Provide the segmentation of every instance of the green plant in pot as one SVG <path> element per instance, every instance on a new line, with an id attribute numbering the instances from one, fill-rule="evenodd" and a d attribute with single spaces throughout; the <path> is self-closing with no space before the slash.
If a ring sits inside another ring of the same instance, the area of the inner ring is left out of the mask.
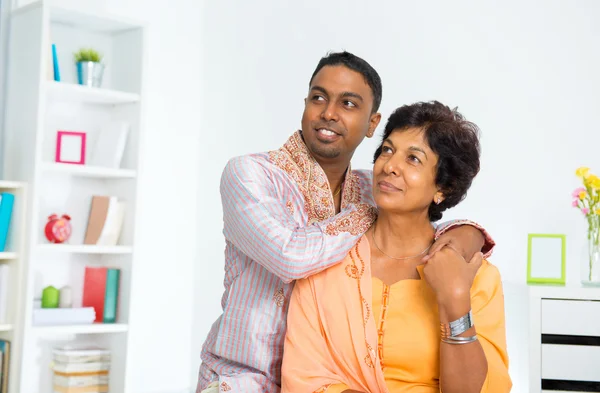
<path id="1" fill-rule="evenodd" d="M 102 54 L 91 48 L 81 48 L 80 50 L 74 53 L 74 57 L 77 68 L 78 80 L 79 84 L 92 87 L 101 87 L 104 68 L 105 67 L 102 61 Z"/>

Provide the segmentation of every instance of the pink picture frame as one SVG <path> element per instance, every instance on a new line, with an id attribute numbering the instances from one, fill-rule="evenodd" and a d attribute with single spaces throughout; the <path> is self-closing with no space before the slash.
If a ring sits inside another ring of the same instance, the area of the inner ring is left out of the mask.
<path id="1" fill-rule="evenodd" d="M 55 162 L 60 163 L 76 164 L 85 165 L 86 140 L 86 132 L 68 131 L 57 131 L 56 146 Z"/>

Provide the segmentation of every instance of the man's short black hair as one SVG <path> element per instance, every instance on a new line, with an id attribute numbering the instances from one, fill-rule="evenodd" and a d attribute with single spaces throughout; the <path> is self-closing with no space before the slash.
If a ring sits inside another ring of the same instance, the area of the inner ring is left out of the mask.
<path id="1" fill-rule="evenodd" d="M 316 74 L 325 66 L 333 66 L 342 65 L 363 75 L 366 83 L 368 84 L 372 91 L 373 97 L 373 104 L 372 113 L 376 113 L 379 109 L 382 98 L 382 84 L 380 76 L 372 66 L 360 57 L 346 51 L 330 53 L 321 59 L 311 77 L 309 83 L 309 87 L 312 82 Z"/>

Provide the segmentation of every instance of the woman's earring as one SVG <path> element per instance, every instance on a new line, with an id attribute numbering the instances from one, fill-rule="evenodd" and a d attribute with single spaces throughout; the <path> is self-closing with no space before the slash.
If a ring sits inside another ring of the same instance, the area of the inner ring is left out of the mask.
<path id="1" fill-rule="evenodd" d="M 441 202 L 441 199 L 438 195 L 436 202 L 437 205 L 438 203 L 438 206 Z"/>

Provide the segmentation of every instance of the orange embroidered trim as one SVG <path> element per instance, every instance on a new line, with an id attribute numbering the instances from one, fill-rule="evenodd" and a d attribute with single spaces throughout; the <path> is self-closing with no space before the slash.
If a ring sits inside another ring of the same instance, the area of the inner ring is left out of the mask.
<path id="1" fill-rule="evenodd" d="M 328 224 L 325 229 L 325 234 L 336 236 L 343 232 L 347 232 L 355 236 L 366 232 L 373 223 L 377 216 L 377 212 L 375 208 L 366 204 L 361 204 L 357 206 L 357 210 L 344 217 L 339 218 Z"/>
<path id="2" fill-rule="evenodd" d="M 225 382 L 222 382 L 220 386 L 220 391 L 231 391 L 231 387 Z"/>
<path id="3" fill-rule="evenodd" d="M 383 345 L 385 329 L 385 324 L 386 320 L 389 301 L 390 287 L 385 284 L 383 286 L 381 314 L 379 323 L 377 331 L 378 335 L 378 355 L 380 360 L 382 371 L 384 368 L 384 360 Z"/>
<path id="4" fill-rule="evenodd" d="M 278 307 L 283 307 L 283 306 L 285 302 L 285 298 L 283 288 L 279 288 L 276 292 L 273 297 L 275 302 Z"/>
<path id="5" fill-rule="evenodd" d="M 297 183 L 305 201 L 305 210 L 308 216 L 308 223 L 309 225 L 317 221 L 322 221 L 335 215 L 335 207 L 331 190 L 329 186 L 329 182 L 323 170 L 309 152 L 301 137 L 299 132 L 295 132 L 280 149 L 269 152 L 269 157 L 272 162 L 288 174 Z"/>
<path id="6" fill-rule="evenodd" d="M 304 198 L 304 208 L 308 218 L 307 222 L 309 225 L 315 222 L 321 222 L 336 215 L 334 200 L 327 176 L 323 170 L 309 152 L 299 132 L 295 132 L 280 149 L 269 152 L 269 157 L 272 162 L 290 176 L 297 184 Z M 344 209 L 351 204 L 358 205 L 361 201 L 361 190 L 359 178 L 352 171 L 349 166 L 345 179 L 342 194 L 341 208 Z M 357 214 L 349 221 L 342 223 L 340 228 L 336 229 L 332 227 L 330 231 L 339 233 L 353 230 L 354 235 L 362 233 L 352 226 L 359 224 L 364 233 L 368 228 L 361 218 L 361 214 Z"/>
<path id="7" fill-rule="evenodd" d="M 359 245 L 362 240 L 362 238 L 349 253 L 352 264 L 346 265 L 345 271 L 349 278 L 356 280 L 358 288 L 359 296 L 362 305 L 364 318 L 363 319 L 363 327 L 365 334 L 365 343 L 368 353 L 364 359 L 365 364 L 370 368 L 374 368 L 373 360 L 376 356 L 375 352 L 367 340 L 367 334 L 366 330 L 368 321 L 371 316 L 371 310 L 368 303 L 362 293 L 360 282 L 365 270 L 365 264 L 360 255 L 359 249 Z M 360 267 L 357 266 L 355 257 L 354 256 L 354 252 L 360 263 Z"/>

